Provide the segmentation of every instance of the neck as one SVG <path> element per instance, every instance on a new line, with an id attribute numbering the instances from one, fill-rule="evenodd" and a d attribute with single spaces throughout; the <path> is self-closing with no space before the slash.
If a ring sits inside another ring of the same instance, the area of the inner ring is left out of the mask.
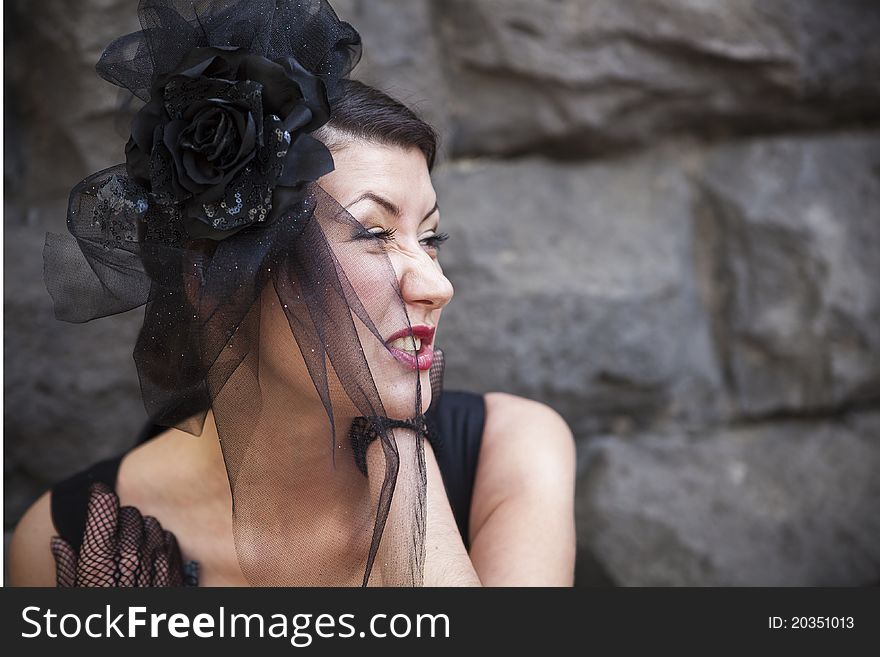
<path id="1" fill-rule="evenodd" d="M 266 492 L 274 497 L 285 495 L 295 488 L 298 495 L 312 491 L 321 493 L 313 499 L 326 499 L 329 492 L 351 488 L 350 476 L 361 476 L 354 462 L 347 434 L 354 415 L 335 414 L 335 444 L 331 443 L 330 423 L 322 404 L 307 409 L 295 403 L 265 405 L 260 415 L 246 422 L 239 414 L 227 417 L 222 407 L 207 412 L 202 433 L 198 438 L 189 437 L 196 472 L 210 490 L 245 484 L 264 486 L 270 481 L 273 487 Z"/>

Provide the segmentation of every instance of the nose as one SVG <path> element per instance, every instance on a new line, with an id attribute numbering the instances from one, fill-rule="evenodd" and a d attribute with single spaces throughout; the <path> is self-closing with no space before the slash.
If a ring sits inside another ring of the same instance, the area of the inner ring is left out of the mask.
<path id="1" fill-rule="evenodd" d="M 420 306 L 427 310 L 435 310 L 443 308 L 451 299 L 454 293 L 453 285 L 444 274 L 438 262 L 426 256 L 410 263 L 401 274 L 400 282 L 401 292 L 405 302 L 409 305 Z"/>

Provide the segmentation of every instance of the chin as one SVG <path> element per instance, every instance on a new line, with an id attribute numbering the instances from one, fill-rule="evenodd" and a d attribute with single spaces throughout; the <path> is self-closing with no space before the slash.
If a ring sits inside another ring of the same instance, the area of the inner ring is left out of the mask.
<path id="1" fill-rule="evenodd" d="M 414 371 L 381 381 L 376 381 L 385 412 L 389 418 L 403 420 L 412 418 L 416 410 L 416 381 Z M 432 400 L 429 372 L 427 370 L 419 372 L 419 379 L 421 386 L 421 412 L 426 412 Z"/>

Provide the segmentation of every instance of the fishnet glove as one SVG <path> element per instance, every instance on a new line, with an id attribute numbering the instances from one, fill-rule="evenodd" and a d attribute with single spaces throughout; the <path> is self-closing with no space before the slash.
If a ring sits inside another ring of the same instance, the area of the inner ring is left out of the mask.
<path id="1" fill-rule="evenodd" d="M 110 487 L 100 481 L 91 484 L 86 524 L 82 545 L 79 553 L 65 540 L 57 536 L 52 538 L 51 547 L 56 563 L 57 587 L 160 587 L 184 585 L 184 571 L 181 554 L 175 536 L 162 528 L 153 516 L 142 516 L 136 508 L 129 506 L 120 507 L 118 497 Z"/>

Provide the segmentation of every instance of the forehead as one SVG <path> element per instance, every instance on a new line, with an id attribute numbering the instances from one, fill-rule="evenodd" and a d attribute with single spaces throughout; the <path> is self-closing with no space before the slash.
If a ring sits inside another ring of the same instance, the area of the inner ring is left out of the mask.
<path id="1" fill-rule="evenodd" d="M 396 204 L 406 213 L 423 213 L 434 204 L 436 198 L 424 154 L 417 148 L 404 148 L 360 141 L 352 141 L 342 148 L 333 151 L 335 170 L 319 180 L 319 184 L 344 207 L 366 192 L 372 192 L 384 196 Z"/>

